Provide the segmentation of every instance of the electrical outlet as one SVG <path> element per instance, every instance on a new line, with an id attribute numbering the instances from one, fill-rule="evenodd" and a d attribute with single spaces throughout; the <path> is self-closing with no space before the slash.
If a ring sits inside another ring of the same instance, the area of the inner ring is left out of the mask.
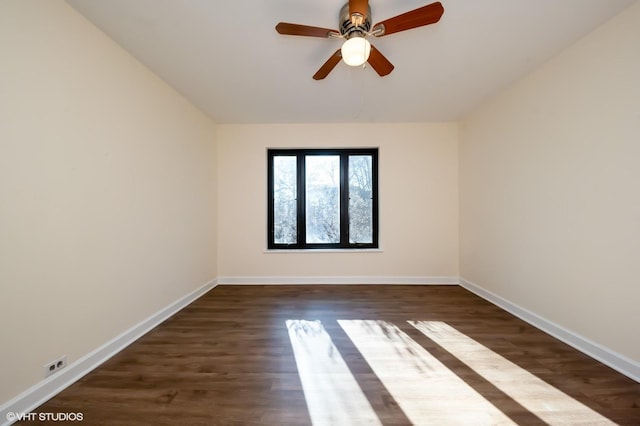
<path id="1" fill-rule="evenodd" d="M 59 358 L 49 363 L 44 366 L 45 372 L 45 377 L 48 377 L 55 373 L 66 366 L 67 364 L 67 360 L 66 355 L 64 355 Z"/>

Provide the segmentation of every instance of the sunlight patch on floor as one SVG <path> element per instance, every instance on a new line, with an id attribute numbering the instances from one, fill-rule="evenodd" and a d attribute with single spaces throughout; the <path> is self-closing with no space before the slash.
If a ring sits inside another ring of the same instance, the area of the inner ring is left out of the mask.
<path id="1" fill-rule="evenodd" d="M 439 425 L 456 424 L 494 425 L 515 424 L 510 419 L 434 357 L 426 350 L 397 327 L 384 321 L 364 320 L 339 320 L 338 322 L 350 338 L 410 421 L 415 424 L 435 424 Z M 464 409 L 461 409 L 460 401 L 464 401 Z"/>
<path id="2" fill-rule="evenodd" d="M 595 424 L 600 425 L 615 424 L 573 398 L 469 337 L 444 322 L 436 321 L 409 321 L 409 323 L 484 378 L 538 417 L 549 424 Z"/>
<path id="3" fill-rule="evenodd" d="M 298 371 L 312 423 L 316 425 L 381 425 L 380 421 L 347 365 L 320 321 L 292 320 L 287 320 L 286 323 L 293 350 Z"/>

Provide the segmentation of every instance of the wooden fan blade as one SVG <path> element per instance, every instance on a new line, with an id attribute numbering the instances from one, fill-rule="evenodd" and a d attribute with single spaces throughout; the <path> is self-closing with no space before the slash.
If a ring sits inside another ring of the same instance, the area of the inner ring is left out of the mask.
<path id="1" fill-rule="evenodd" d="M 365 17 L 368 15 L 368 0 L 349 0 L 349 16 L 351 16 L 355 13 L 357 13 Z"/>
<path id="2" fill-rule="evenodd" d="M 378 37 L 423 26 L 435 23 L 439 21 L 444 12 L 444 8 L 440 2 L 436 2 L 405 13 L 386 20 L 374 25 L 372 32 Z M 375 34 L 378 29 L 382 29 L 381 33 Z"/>
<path id="3" fill-rule="evenodd" d="M 368 62 L 371 66 L 381 77 L 385 76 L 389 74 L 393 71 L 394 65 L 376 48 L 372 44 Z"/>
<path id="4" fill-rule="evenodd" d="M 318 27 L 309 26 L 297 24 L 280 22 L 275 27 L 276 31 L 280 34 L 286 35 L 307 36 L 314 37 L 329 38 L 332 33 L 339 36 L 339 32 L 336 30 Z"/>
<path id="5" fill-rule="evenodd" d="M 325 78 L 335 67 L 339 63 L 342 58 L 341 51 L 339 48 L 322 66 L 316 73 L 312 78 L 316 80 L 321 80 Z"/>

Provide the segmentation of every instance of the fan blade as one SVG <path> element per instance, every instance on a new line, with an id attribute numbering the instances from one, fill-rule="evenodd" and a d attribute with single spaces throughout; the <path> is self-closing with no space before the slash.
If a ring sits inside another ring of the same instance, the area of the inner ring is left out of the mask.
<path id="1" fill-rule="evenodd" d="M 276 26 L 276 30 L 279 34 L 288 35 L 305 36 L 327 38 L 331 37 L 331 34 L 340 35 L 338 31 L 331 29 L 322 28 L 290 23 L 279 22 Z"/>
<path id="2" fill-rule="evenodd" d="M 444 12 L 444 8 L 440 2 L 436 2 L 405 13 L 386 20 L 374 25 L 372 32 L 378 37 L 427 25 L 435 23 L 439 21 Z M 378 29 L 382 29 L 381 33 L 375 34 Z"/>
<path id="3" fill-rule="evenodd" d="M 368 13 L 368 0 L 349 0 L 349 16 L 352 17 L 354 13 L 360 14 L 363 17 L 367 17 Z M 356 24 L 354 21 L 354 25 L 360 25 Z"/>
<path id="4" fill-rule="evenodd" d="M 381 77 L 385 76 L 389 74 L 393 71 L 394 65 L 376 48 L 372 44 L 368 62 L 371 66 Z"/>
<path id="5" fill-rule="evenodd" d="M 316 73 L 312 78 L 316 80 L 321 80 L 325 78 L 335 67 L 339 63 L 342 58 L 341 51 L 339 48 L 322 66 Z"/>

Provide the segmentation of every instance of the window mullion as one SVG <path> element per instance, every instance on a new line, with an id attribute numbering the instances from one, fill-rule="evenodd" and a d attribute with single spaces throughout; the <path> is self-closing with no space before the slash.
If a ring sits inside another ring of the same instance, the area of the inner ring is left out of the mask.
<path id="1" fill-rule="evenodd" d="M 297 156 L 297 227 L 297 245 L 302 248 L 306 247 L 306 202 L 305 194 L 306 190 L 305 169 L 305 157 L 304 153 L 298 153 Z"/>
<path id="2" fill-rule="evenodd" d="M 348 154 L 340 154 L 340 246 L 345 247 L 349 245 L 349 214 L 348 207 L 349 209 L 348 172 Z"/>

